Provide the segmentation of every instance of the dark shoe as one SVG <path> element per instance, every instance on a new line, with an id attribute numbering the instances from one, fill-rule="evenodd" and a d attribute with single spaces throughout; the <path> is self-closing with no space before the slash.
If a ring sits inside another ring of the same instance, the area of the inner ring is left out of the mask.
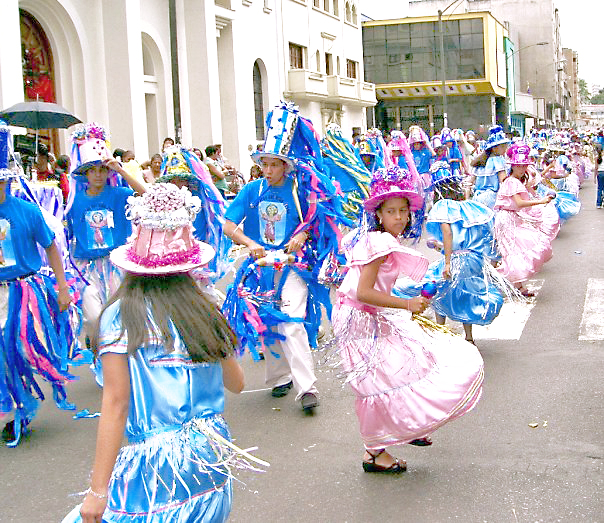
<path id="1" fill-rule="evenodd" d="M 10 442 L 15 441 L 16 437 L 14 429 L 14 420 L 12 420 L 7 423 L 3 429 L 1 435 L 2 440 L 6 442 Z"/>
<path id="2" fill-rule="evenodd" d="M 271 392 L 271 395 L 276 398 L 280 398 L 286 396 L 289 392 L 293 386 L 293 382 L 292 381 L 288 382 L 288 383 L 274 387 Z"/>
<path id="3" fill-rule="evenodd" d="M 532 291 L 529 290 L 525 288 L 523 288 L 520 292 L 523 297 L 531 298 L 536 296 L 536 294 Z"/>
<path id="4" fill-rule="evenodd" d="M 475 341 L 471 338 L 466 338 L 465 341 L 467 341 L 467 342 L 472 344 L 472 345 L 476 346 L 476 345 Z"/>
<path id="5" fill-rule="evenodd" d="M 414 440 L 408 443 L 411 445 L 423 447 L 424 446 L 431 446 L 433 443 L 431 439 L 427 437 L 423 437 L 425 438 L 419 438 Z"/>
<path id="6" fill-rule="evenodd" d="M 319 403 L 317 396 L 313 393 L 308 392 L 303 394 L 300 400 L 302 408 L 304 411 L 308 412 L 317 407 Z"/>
<path id="7" fill-rule="evenodd" d="M 383 449 L 376 454 L 372 454 L 371 452 L 367 451 L 371 457 L 371 461 L 363 461 L 363 470 L 366 472 L 389 473 L 401 473 L 407 471 L 407 466 L 406 462 L 396 459 L 393 464 L 387 467 L 375 463 L 376 458 L 386 451 Z"/>

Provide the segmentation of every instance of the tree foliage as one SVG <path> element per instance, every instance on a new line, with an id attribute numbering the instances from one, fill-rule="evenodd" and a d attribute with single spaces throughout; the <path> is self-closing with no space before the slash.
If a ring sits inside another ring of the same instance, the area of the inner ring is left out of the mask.
<path id="1" fill-rule="evenodd" d="M 590 103 L 596 105 L 604 104 L 604 88 L 602 88 L 597 94 L 591 97 L 591 99 Z"/>
<path id="2" fill-rule="evenodd" d="M 587 84 L 587 82 L 583 79 L 579 79 L 579 94 L 580 102 L 583 104 L 587 104 L 591 103 L 591 99 Z"/>

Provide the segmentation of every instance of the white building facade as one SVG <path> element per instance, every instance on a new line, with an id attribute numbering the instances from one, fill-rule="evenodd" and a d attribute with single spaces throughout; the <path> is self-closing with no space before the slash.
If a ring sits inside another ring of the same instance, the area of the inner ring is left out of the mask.
<path id="1" fill-rule="evenodd" d="M 3 43 L 0 49 L 0 109 L 27 99 L 42 99 L 59 103 L 84 121 L 95 121 L 110 129 L 112 146 L 135 150 L 140 161 L 159 151 L 164 137 L 178 135 L 182 144 L 202 148 L 221 142 L 226 157 L 243 171 L 252 165 L 248 155 L 262 137 L 266 113 L 283 98 L 297 103 L 303 116 L 312 120 L 320 134 L 331 121 L 340 124 L 346 136 L 351 136 L 353 127 L 366 128 L 365 108 L 376 104 L 374 86 L 363 81 L 362 36 L 356 0 L 1 0 L 0 17 L 4 22 Z M 69 129 L 47 134 L 57 152 L 68 151 Z"/>

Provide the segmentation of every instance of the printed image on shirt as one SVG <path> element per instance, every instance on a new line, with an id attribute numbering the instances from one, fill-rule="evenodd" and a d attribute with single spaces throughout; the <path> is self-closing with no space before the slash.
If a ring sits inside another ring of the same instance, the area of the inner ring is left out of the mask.
<path id="1" fill-rule="evenodd" d="M 112 211 L 105 209 L 93 210 L 86 212 L 85 217 L 87 228 L 87 233 L 88 249 L 111 248 L 114 246 L 113 233 L 114 224 Z"/>
<path id="2" fill-rule="evenodd" d="M 285 205 L 279 202 L 267 201 L 259 203 L 260 225 L 260 232 L 264 243 L 271 245 L 279 245 L 285 240 L 286 220 L 286 209 Z"/>
<path id="3" fill-rule="evenodd" d="M 11 226 L 9 221 L 5 219 L 0 219 L 0 268 L 14 266 L 16 263 L 11 236 Z"/>

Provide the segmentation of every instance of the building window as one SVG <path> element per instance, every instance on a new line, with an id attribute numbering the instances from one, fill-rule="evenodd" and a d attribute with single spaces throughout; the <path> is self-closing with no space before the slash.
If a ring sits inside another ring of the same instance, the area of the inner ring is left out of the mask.
<path id="1" fill-rule="evenodd" d="M 323 5 L 324 3 L 324 9 L 327 13 L 328 12 L 330 11 L 329 6 L 329 0 L 324 0 Z"/>
<path id="2" fill-rule="evenodd" d="M 352 8 L 352 24 L 357 25 L 357 9 L 355 5 L 353 5 Z"/>
<path id="3" fill-rule="evenodd" d="M 326 75 L 333 75 L 333 61 L 332 54 L 328 53 L 325 53 L 325 69 Z"/>
<path id="4" fill-rule="evenodd" d="M 352 18 L 351 7 L 350 3 L 348 2 L 346 2 L 345 7 L 345 20 L 350 23 Z"/>
<path id="5" fill-rule="evenodd" d="M 349 59 L 348 58 L 346 63 L 347 67 L 347 77 L 356 79 L 357 77 L 357 73 L 358 63 Z"/>
<path id="6" fill-rule="evenodd" d="M 321 73 L 321 64 L 320 53 L 317 49 L 315 56 L 316 60 L 316 68 L 317 72 Z"/>
<path id="7" fill-rule="evenodd" d="M 263 101 L 262 80 L 260 68 L 257 61 L 255 61 L 253 69 L 253 85 L 254 107 L 255 118 L 256 140 L 263 140 L 265 132 L 265 121 L 263 105 Z"/>
<path id="8" fill-rule="evenodd" d="M 313 6 L 317 8 L 321 7 L 320 6 L 320 0 L 313 0 Z"/>
<path id="9" fill-rule="evenodd" d="M 333 13 L 335 16 L 339 16 L 339 0 L 333 0 Z"/>
<path id="10" fill-rule="evenodd" d="M 290 64 L 290 69 L 304 69 L 304 47 L 296 44 L 291 43 L 289 44 Z"/>

